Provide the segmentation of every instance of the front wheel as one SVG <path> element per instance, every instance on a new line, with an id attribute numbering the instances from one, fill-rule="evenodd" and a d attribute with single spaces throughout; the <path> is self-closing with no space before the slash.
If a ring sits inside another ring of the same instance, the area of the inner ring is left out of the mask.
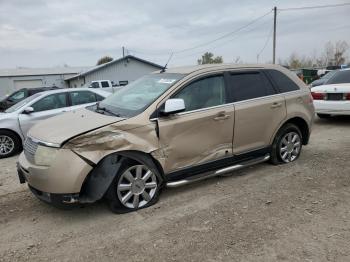
<path id="1" fill-rule="evenodd" d="M 113 212 L 118 213 L 125 213 L 133 211 L 153 205 L 158 201 L 160 192 L 160 182 L 161 180 L 158 171 L 153 166 L 149 167 L 144 164 L 138 163 L 134 161 L 127 161 L 127 163 L 122 166 L 109 190 L 109 195 L 113 196 L 110 200 L 110 207 Z"/>
<path id="2" fill-rule="evenodd" d="M 280 164 L 289 163 L 297 160 L 300 155 L 302 147 L 302 136 L 300 130 L 296 125 L 292 124 L 286 124 L 279 130 L 274 140 L 272 147 L 271 158 L 271 162 L 274 164 Z"/>

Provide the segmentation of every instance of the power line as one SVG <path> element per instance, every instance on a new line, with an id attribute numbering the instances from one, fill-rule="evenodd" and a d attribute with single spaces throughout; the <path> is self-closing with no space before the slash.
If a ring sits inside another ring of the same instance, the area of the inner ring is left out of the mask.
<path id="1" fill-rule="evenodd" d="M 177 53 L 181 53 L 202 47 L 210 44 L 225 38 L 229 36 L 231 36 L 246 28 L 260 20 L 271 13 L 272 11 L 271 9 L 270 11 L 259 17 L 253 20 L 247 24 L 235 30 L 225 34 L 220 37 L 217 38 L 199 45 L 195 46 L 191 48 L 187 48 L 179 51 L 174 52 L 175 54 Z"/>
<path id="2" fill-rule="evenodd" d="M 208 41 L 198 45 L 194 46 L 190 48 L 186 48 L 181 50 L 176 51 L 172 51 L 174 55 L 187 52 L 202 47 L 209 45 L 218 41 L 234 35 L 246 28 L 257 22 L 262 19 L 268 15 L 273 11 L 271 9 L 270 11 L 256 18 L 250 22 L 240 27 L 221 36 L 212 40 Z M 130 49 L 129 50 L 135 53 L 140 53 L 146 54 L 146 52 Z M 170 51 L 166 53 L 168 54 L 171 53 Z"/>
<path id="3" fill-rule="evenodd" d="M 195 55 L 203 54 L 203 53 L 211 51 L 219 47 L 221 47 L 230 43 L 238 37 L 241 35 L 234 35 L 232 38 L 227 41 L 224 42 L 201 50 L 202 51 L 197 51 L 189 54 L 177 56 L 175 56 L 173 60 L 177 60 L 194 56 Z M 258 25 L 261 26 L 268 24 L 266 23 L 271 23 L 271 21 L 269 20 L 261 24 Z M 254 27 L 249 30 L 243 33 L 248 33 L 257 28 L 255 27 Z"/>
<path id="4" fill-rule="evenodd" d="M 280 8 L 277 10 L 282 11 L 287 11 L 302 10 L 313 9 L 326 8 L 337 7 L 346 6 L 350 5 L 350 3 L 343 3 L 341 4 L 335 4 L 327 5 L 311 6 L 300 7 L 284 8 Z"/>
<path id="5" fill-rule="evenodd" d="M 260 51 L 261 52 L 258 52 L 257 56 L 257 60 L 258 60 L 260 56 L 267 46 L 271 38 L 273 31 L 274 27 L 272 27 L 268 34 L 267 38 L 263 47 Z"/>

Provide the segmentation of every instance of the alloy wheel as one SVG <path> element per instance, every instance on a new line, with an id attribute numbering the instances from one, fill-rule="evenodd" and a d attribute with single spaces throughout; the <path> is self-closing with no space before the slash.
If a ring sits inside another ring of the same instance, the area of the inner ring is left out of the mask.
<path id="1" fill-rule="evenodd" d="M 11 153 L 14 150 L 15 144 L 12 138 L 8 136 L 4 135 L 0 135 L 0 155 L 7 155 Z"/>
<path id="2" fill-rule="evenodd" d="M 158 187 L 157 178 L 155 174 L 148 168 L 144 165 L 134 165 L 126 170 L 120 177 L 118 182 L 117 189 L 117 194 L 119 200 L 125 207 L 135 209 L 143 207 L 151 201 L 155 195 Z"/>
<path id="3" fill-rule="evenodd" d="M 283 137 L 280 143 L 280 156 L 282 160 L 283 161 L 287 163 L 293 161 L 297 158 L 300 153 L 301 147 L 301 140 L 300 135 L 296 132 L 287 132 Z"/>

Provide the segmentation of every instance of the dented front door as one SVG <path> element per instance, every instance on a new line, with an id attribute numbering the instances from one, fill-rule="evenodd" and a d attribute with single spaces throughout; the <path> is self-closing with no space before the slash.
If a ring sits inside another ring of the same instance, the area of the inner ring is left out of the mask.
<path id="1" fill-rule="evenodd" d="M 185 100 L 186 111 L 178 114 L 164 117 L 159 117 L 158 121 L 159 127 L 159 143 L 164 156 L 164 169 L 165 173 L 214 161 L 228 156 L 232 156 L 232 146 L 234 119 L 234 106 L 228 103 L 223 76 L 210 76 L 196 81 L 190 84 L 171 98 L 181 98 Z"/>

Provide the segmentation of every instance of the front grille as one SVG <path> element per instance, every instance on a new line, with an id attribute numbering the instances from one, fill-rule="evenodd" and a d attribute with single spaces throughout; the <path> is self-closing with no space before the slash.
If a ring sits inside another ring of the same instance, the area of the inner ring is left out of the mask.
<path id="1" fill-rule="evenodd" d="M 34 158 L 36 151 L 38 147 L 38 143 L 34 142 L 30 137 L 27 137 L 26 141 L 25 139 L 24 149 L 24 153 L 28 161 L 34 163 Z"/>

